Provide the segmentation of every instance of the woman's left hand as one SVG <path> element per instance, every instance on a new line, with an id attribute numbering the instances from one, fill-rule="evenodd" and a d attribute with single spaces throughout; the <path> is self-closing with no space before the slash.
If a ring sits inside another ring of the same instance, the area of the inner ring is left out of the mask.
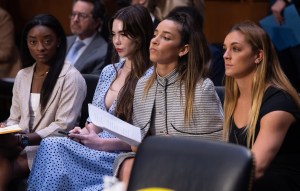
<path id="1" fill-rule="evenodd" d="M 98 134 L 94 131 L 94 129 L 88 126 L 85 127 L 85 128 L 88 133 L 82 134 L 76 134 L 70 133 L 69 136 L 72 140 L 74 138 L 80 141 L 78 142 L 92 149 L 99 150 L 99 148 L 101 145 L 101 139 Z"/>

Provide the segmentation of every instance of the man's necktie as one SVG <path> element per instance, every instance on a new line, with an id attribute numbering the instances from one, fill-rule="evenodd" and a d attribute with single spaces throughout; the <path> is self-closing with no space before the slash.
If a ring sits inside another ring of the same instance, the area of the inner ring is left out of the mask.
<path id="1" fill-rule="evenodd" d="M 74 62 L 77 56 L 78 52 L 80 49 L 81 48 L 85 45 L 82 41 L 78 40 L 79 41 L 75 41 L 74 45 L 71 48 L 68 54 L 67 59 L 68 60 L 72 63 L 70 64 L 74 64 Z"/>

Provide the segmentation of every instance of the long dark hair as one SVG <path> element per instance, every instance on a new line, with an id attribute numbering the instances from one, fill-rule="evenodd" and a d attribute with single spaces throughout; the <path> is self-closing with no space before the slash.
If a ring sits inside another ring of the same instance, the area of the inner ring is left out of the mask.
<path id="1" fill-rule="evenodd" d="M 185 124 L 188 124 L 192 118 L 193 114 L 193 107 L 195 91 L 198 82 L 206 78 L 208 74 L 208 64 L 211 57 L 207 42 L 204 34 L 200 26 L 197 22 L 196 19 L 189 14 L 184 12 L 179 12 L 177 13 L 173 13 L 165 18 L 164 20 L 170 20 L 175 22 L 181 26 L 179 30 L 181 37 L 181 46 L 189 45 L 189 52 L 185 55 L 181 57 L 178 57 L 178 64 L 176 69 L 179 75 L 180 85 L 180 89 L 184 84 L 185 90 L 185 95 L 180 97 L 185 98 Z M 153 73 L 149 79 L 145 87 L 145 94 L 146 94 L 157 78 L 157 74 Z M 155 62 L 154 65 L 155 71 L 157 66 Z"/>
<path id="2" fill-rule="evenodd" d="M 21 46 L 21 53 L 22 69 L 34 65 L 35 61 L 31 54 L 27 45 L 27 37 L 29 32 L 33 27 L 38 26 L 45 26 L 51 29 L 56 35 L 59 42 L 59 46 L 57 46 L 56 53 L 52 59 L 50 67 L 47 75 L 43 83 L 41 91 L 41 99 L 40 103 L 42 112 L 44 110 L 51 95 L 60 73 L 63 67 L 66 54 L 66 38 L 65 33 L 60 23 L 54 16 L 47 14 L 41 14 L 36 16 L 29 21 L 24 28 L 22 33 Z"/>
<path id="3" fill-rule="evenodd" d="M 125 35 L 129 38 L 134 40 L 136 44 L 135 51 L 131 56 L 132 60 L 132 69 L 126 79 L 126 83 L 120 91 L 119 93 L 118 100 L 115 112 L 116 116 L 125 121 L 131 122 L 132 110 L 134 93 L 137 82 L 140 77 L 142 77 L 145 72 L 151 65 L 149 51 L 150 40 L 151 40 L 153 33 L 153 23 L 151 19 L 150 15 L 147 9 L 140 5 L 133 5 L 120 9 L 112 18 L 109 23 L 109 28 L 111 33 L 112 26 L 113 20 L 117 19 L 123 22 L 123 31 Z M 115 50 L 112 51 L 116 54 Z"/>

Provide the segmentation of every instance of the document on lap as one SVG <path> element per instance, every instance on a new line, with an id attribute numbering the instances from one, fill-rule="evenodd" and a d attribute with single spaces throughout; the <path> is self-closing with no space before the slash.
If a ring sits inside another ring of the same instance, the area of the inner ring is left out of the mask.
<path id="1" fill-rule="evenodd" d="M 11 125 L 13 126 L 9 126 L 1 128 L 0 129 L 0 134 L 5 134 L 18 132 L 23 130 L 18 126 L 20 125 Z"/>
<path id="2" fill-rule="evenodd" d="M 89 116 L 93 124 L 100 128 L 105 130 L 109 132 L 118 138 L 132 146 L 137 146 L 141 143 L 142 139 L 141 131 L 139 127 L 134 126 L 126 122 L 95 106 L 91 104 L 88 104 L 88 106 Z"/>

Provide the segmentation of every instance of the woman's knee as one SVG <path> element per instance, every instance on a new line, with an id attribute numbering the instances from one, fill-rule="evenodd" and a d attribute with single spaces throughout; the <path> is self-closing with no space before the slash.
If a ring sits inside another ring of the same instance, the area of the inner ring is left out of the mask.
<path id="1" fill-rule="evenodd" d="M 134 158 L 129 158 L 124 160 L 120 167 L 120 172 L 119 170 L 118 178 L 122 181 L 129 182 L 129 180 L 130 176 L 134 161 Z"/>

